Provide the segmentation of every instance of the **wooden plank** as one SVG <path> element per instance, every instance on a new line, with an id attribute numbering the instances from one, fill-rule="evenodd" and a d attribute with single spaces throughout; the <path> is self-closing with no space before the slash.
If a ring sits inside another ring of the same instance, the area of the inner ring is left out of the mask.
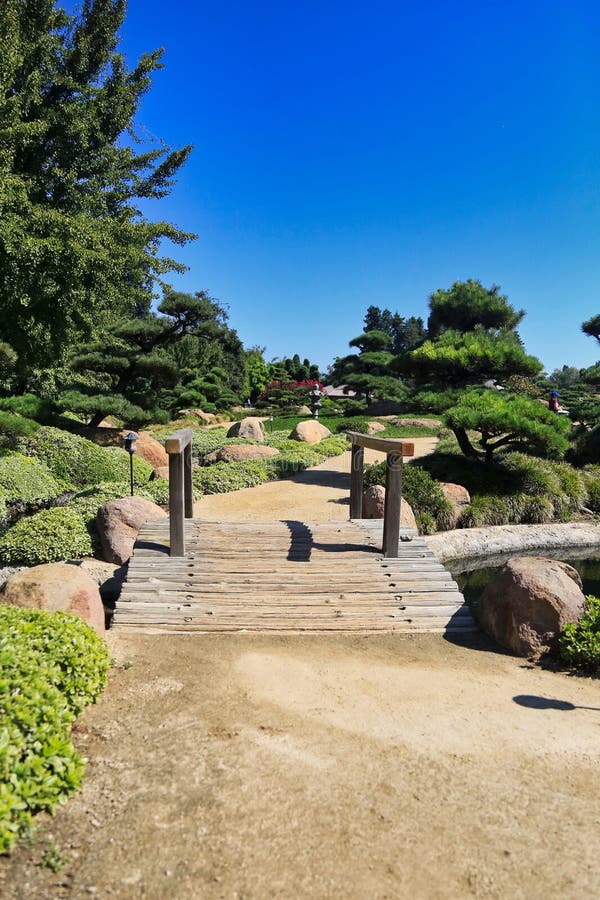
<path id="1" fill-rule="evenodd" d="M 364 449 L 357 444 L 353 444 L 351 452 L 350 506 L 350 519 L 362 518 L 363 486 L 364 462 Z"/>
<path id="2" fill-rule="evenodd" d="M 191 428 L 185 428 L 179 430 L 166 438 L 165 443 L 165 449 L 168 454 L 179 454 L 183 452 L 186 446 L 192 442 L 193 436 L 193 432 Z"/>
<path id="3" fill-rule="evenodd" d="M 345 436 L 350 440 L 352 444 L 386 453 L 395 453 L 405 457 L 414 457 L 414 443 L 404 441 L 400 439 L 392 438 L 378 438 L 362 434 L 356 432 L 348 431 Z"/>

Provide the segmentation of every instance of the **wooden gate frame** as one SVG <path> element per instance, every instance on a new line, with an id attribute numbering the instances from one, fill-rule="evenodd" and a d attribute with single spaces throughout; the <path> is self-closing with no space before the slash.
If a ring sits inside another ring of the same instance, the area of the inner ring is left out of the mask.
<path id="1" fill-rule="evenodd" d="M 185 556 L 185 543 L 184 518 L 193 518 L 192 448 L 193 430 L 185 427 L 166 438 L 165 449 L 169 456 L 169 505 L 170 527 L 170 556 L 181 557 Z"/>
<path id="2" fill-rule="evenodd" d="M 345 434 L 352 445 L 350 503 L 350 519 L 362 519 L 363 478 L 364 470 L 364 449 L 367 448 L 386 453 L 386 490 L 384 512 L 383 545 L 383 555 L 387 558 L 398 556 L 402 491 L 402 469 L 403 457 L 414 457 L 414 444 L 391 438 L 379 438 L 349 431 Z"/>

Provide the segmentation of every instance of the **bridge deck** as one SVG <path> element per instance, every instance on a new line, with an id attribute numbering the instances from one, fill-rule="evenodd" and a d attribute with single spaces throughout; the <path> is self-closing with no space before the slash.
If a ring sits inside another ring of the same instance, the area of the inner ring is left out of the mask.
<path id="1" fill-rule="evenodd" d="M 403 528 L 397 559 L 384 559 L 380 551 L 382 522 L 374 520 L 309 523 L 294 521 L 259 523 L 197 520 L 186 520 L 186 557 L 169 557 L 168 519 L 147 523 L 140 532 L 123 589 L 115 610 L 114 625 L 131 628 L 152 626 L 160 630 L 214 632 L 426 632 L 469 631 L 477 628 L 453 578 L 413 530 Z"/>

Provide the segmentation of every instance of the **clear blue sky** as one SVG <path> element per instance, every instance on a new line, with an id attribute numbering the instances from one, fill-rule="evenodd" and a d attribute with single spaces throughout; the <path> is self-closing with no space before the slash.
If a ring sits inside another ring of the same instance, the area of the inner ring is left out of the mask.
<path id="1" fill-rule="evenodd" d="M 191 269 L 172 283 L 185 290 L 205 289 L 229 305 L 231 321 L 246 345 L 266 344 L 267 358 L 300 353 L 324 366 L 348 350 L 347 341 L 359 333 L 369 304 L 426 317 L 429 293 L 468 277 L 499 283 L 513 304 L 528 311 L 520 332 L 528 350 L 541 358 L 548 371 L 561 364 L 588 365 L 600 356 L 594 341 L 580 334 L 580 322 L 600 311 L 600 7 L 597 0 L 491 0 L 394 0 L 321 0 L 232 2 L 228 0 L 130 0 L 122 46 L 131 64 L 142 51 L 165 46 L 164 70 L 157 74 L 138 118 L 148 132 L 175 146 L 191 143 L 196 147 L 172 194 L 152 208 L 152 213 L 199 234 L 197 242 L 176 253 Z"/>

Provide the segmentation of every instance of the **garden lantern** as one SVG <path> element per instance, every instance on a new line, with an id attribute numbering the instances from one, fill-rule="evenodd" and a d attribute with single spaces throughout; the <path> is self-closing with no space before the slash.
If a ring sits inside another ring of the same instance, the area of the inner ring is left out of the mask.
<path id="1" fill-rule="evenodd" d="M 314 388 L 310 394 L 310 401 L 313 419 L 318 419 L 319 411 L 322 405 L 321 399 L 319 399 L 323 396 L 317 384 Z"/>
<path id="2" fill-rule="evenodd" d="M 125 445 L 125 450 L 130 454 L 130 488 L 131 496 L 134 496 L 134 479 L 133 460 L 133 456 L 136 451 L 136 442 L 138 438 L 138 435 L 130 431 L 125 437 L 124 441 Z"/>

